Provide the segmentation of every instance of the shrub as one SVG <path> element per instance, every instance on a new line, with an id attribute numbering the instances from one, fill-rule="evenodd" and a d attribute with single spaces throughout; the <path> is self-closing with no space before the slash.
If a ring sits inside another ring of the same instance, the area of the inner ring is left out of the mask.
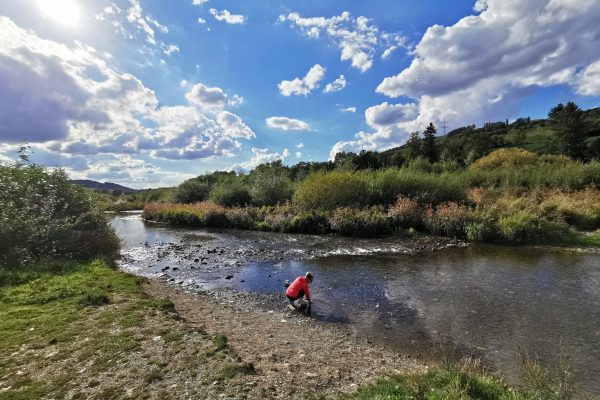
<path id="1" fill-rule="evenodd" d="M 252 182 L 250 188 L 250 193 L 253 204 L 258 206 L 282 204 L 292 199 L 293 192 L 293 183 L 288 177 L 282 174 L 264 172 L 255 174 L 252 178 Z"/>
<path id="2" fill-rule="evenodd" d="M 573 161 L 566 156 L 558 155 L 541 155 L 519 148 L 503 148 L 494 151 L 486 156 L 483 157 L 474 162 L 468 169 L 473 170 L 494 171 L 519 167 L 544 165 L 550 165 L 555 167 L 567 165 Z"/>
<path id="3" fill-rule="evenodd" d="M 358 206 L 367 202 L 368 196 L 368 187 L 366 182 L 359 174 L 350 172 L 335 171 L 327 173 L 315 173 L 310 175 L 303 181 L 299 185 L 293 197 L 293 202 L 300 207 L 306 209 L 332 210 L 339 207 Z"/>
<path id="4" fill-rule="evenodd" d="M 370 204 L 375 204 L 388 205 L 394 203 L 399 196 L 411 198 L 423 204 L 436 204 L 449 201 L 461 201 L 465 200 L 464 185 L 458 174 L 445 174 L 437 175 L 409 169 L 405 168 L 390 168 L 390 169 L 378 171 L 366 171 L 362 172 L 364 179 L 371 183 Z"/>
<path id="5" fill-rule="evenodd" d="M 388 234 L 392 231 L 392 226 L 391 222 L 383 208 L 379 207 L 373 207 L 368 209 L 360 210 L 349 208 L 339 208 L 335 210 L 329 220 L 332 230 L 337 233 L 352 236 L 380 236 Z"/>
<path id="6" fill-rule="evenodd" d="M 331 228 L 327 216 L 324 212 L 299 210 L 291 219 L 289 222 L 288 232 L 293 233 L 321 234 L 330 232 Z"/>
<path id="7" fill-rule="evenodd" d="M 529 244 L 560 241 L 569 236 L 570 232 L 567 226 L 563 223 L 556 221 L 551 221 L 544 218 L 536 216 L 526 211 L 519 211 L 510 215 L 502 216 L 498 223 L 500 233 L 505 241 L 512 244 Z"/>
<path id="8" fill-rule="evenodd" d="M 391 218 L 394 225 L 401 228 L 419 228 L 422 224 L 422 211 L 418 204 L 415 200 L 401 196 L 399 196 L 395 204 L 390 207 L 388 211 L 388 216 Z"/>
<path id="9" fill-rule="evenodd" d="M 251 196 L 248 187 L 238 178 L 233 178 L 231 179 L 224 179 L 214 185 L 209 195 L 210 200 L 225 207 L 244 206 L 251 202 Z"/>
<path id="10" fill-rule="evenodd" d="M 202 182 L 195 179 L 191 179 L 184 182 L 174 191 L 173 196 L 173 200 L 177 203 L 192 203 L 206 200 L 208 196 L 211 189 L 211 185 L 206 182 Z"/>
<path id="11" fill-rule="evenodd" d="M 90 192 L 79 186 L 70 183 L 68 175 L 62 170 L 49 171 L 36 165 L 0 165 L 0 264 L 26 263 L 28 259 L 51 258 L 66 258 L 87 259 L 95 257 L 104 257 L 112 259 L 118 257 L 119 242 L 107 219 Z"/>
<path id="12" fill-rule="evenodd" d="M 466 229 L 468 225 L 475 221 L 475 217 L 472 211 L 466 206 L 453 202 L 449 202 L 438 205 L 435 209 L 431 206 L 425 211 L 424 224 L 427 230 L 434 234 L 465 238 L 466 236 Z"/>

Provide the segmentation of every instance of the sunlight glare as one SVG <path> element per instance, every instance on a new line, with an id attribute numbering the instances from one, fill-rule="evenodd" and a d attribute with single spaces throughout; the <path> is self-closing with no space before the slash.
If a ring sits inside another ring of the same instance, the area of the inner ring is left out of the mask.
<path id="1" fill-rule="evenodd" d="M 70 26 L 72 27 L 77 25 L 80 18 L 80 11 L 77 2 L 74 0 L 37 0 L 38 6 L 46 16 L 63 25 Z"/>

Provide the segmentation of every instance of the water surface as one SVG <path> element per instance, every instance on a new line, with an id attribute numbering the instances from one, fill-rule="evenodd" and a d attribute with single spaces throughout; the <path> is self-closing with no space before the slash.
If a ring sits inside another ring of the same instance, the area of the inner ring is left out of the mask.
<path id="1" fill-rule="evenodd" d="M 544 248 L 483 245 L 457 246 L 453 242 L 434 239 L 423 244 L 397 239 L 356 239 L 327 236 L 295 235 L 242 231 L 176 229 L 142 221 L 137 213 L 115 215 L 112 222 L 124 243 L 122 268 L 148 277 L 168 274 L 176 283 L 213 289 L 228 288 L 267 294 L 282 293 L 284 281 L 310 270 L 316 277 L 311 289 L 314 300 L 314 317 L 327 322 L 346 324 L 359 334 L 403 352 L 424 357 L 441 348 L 476 356 L 514 381 L 518 381 L 519 349 L 536 353 L 542 363 L 552 364 L 561 343 L 567 351 L 580 388 L 595 394 L 600 394 L 600 254 L 576 252 Z"/>

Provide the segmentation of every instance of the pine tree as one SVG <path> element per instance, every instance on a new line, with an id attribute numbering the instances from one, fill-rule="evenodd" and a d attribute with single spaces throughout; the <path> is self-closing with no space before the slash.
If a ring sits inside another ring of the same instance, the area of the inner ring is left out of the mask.
<path id="1" fill-rule="evenodd" d="M 552 127 L 559 139 L 561 152 L 573 158 L 583 158 L 584 141 L 582 133 L 583 129 L 582 111 L 574 102 L 569 102 L 565 105 L 559 104 L 551 109 L 548 115 Z"/>
<path id="2" fill-rule="evenodd" d="M 421 155 L 422 141 L 419 136 L 419 132 L 412 132 L 406 144 L 407 151 L 406 152 L 406 157 L 408 160 L 417 158 Z"/>
<path id="3" fill-rule="evenodd" d="M 426 129 L 423 134 L 422 149 L 421 154 L 428 160 L 432 163 L 436 162 L 438 159 L 438 153 L 435 142 L 436 129 L 433 123 L 430 123 Z"/>

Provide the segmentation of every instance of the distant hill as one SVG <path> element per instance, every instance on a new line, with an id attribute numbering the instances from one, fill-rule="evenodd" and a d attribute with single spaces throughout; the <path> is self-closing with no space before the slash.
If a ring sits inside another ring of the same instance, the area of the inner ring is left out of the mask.
<path id="1" fill-rule="evenodd" d="M 130 188 L 117 184 L 109 182 L 99 182 L 91 180 L 71 180 L 71 183 L 77 184 L 85 187 L 91 189 L 101 191 L 110 191 L 108 192 L 118 191 L 130 193 L 135 193 L 140 191 L 135 189 Z"/>
<path id="2" fill-rule="evenodd" d="M 558 144 L 558 139 L 546 119 L 532 120 L 528 118 L 520 118 L 511 123 L 507 121 L 489 122 L 478 128 L 474 125 L 461 127 L 451 130 L 445 135 L 440 135 L 439 126 L 436 142 L 441 152 L 446 152 L 446 157 L 458 160 L 463 160 L 481 157 L 496 149 L 504 147 L 520 147 L 533 152 L 555 154 L 559 153 Z M 586 150 L 584 156 L 588 158 L 598 158 L 600 146 L 600 107 L 583 111 L 584 129 L 583 133 Z M 385 156 L 390 157 L 397 153 L 401 154 L 407 149 L 405 145 L 381 152 Z"/>

